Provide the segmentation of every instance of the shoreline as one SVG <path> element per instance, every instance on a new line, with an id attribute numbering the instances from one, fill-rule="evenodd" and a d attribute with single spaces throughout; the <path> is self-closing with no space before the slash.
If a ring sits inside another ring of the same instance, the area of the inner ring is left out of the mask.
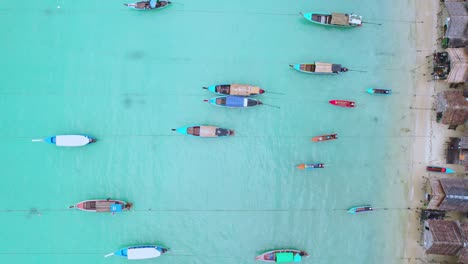
<path id="1" fill-rule="evenodd" d="M 442 10 L 444 4 L 437 0 L 416 3 L 415 21 L 424 21 L 424 23 L 416 23 L 415 34 L 416 66 L 421 67 L 419 72 L 426 74 L 415 74 L 412 93 L 410 114 L 412 122 L 412 133 L 414 137 L 410 153 L 410 169 L 408 175 L 407 206 L 414 209 L 408 211 L 406 226 L 404 226 L 404 249 L 403 263 L 414 264 L 429 261 L 437 261 L 454 259 L 446 256 L 432 255 L 426 255 L 421 241 L 422 235 L 420 230 L 419 211 L 415 208 L 420 208 L 424 205 L 421 200 L 424 199 L 426 179 L 436 176 L 426 172 L 426 166 L 430 164 L 439 165 L 445 165 L 445 144 L 448 137 L 459 136 L 460 131 L 449 130 L 447 125 L 437 123 L 435 110 L 430 110 L 435 107 L 435 96 L 441 91 L 445 90 L 449 87 L 445 81 L 428 81 L 431 77 L 430 57 L 425 58 L 435 50 L 440 51 L 441 47 L 438 41 L 441 34 L 439 28 L 441 22 L 438 15 Z"/>

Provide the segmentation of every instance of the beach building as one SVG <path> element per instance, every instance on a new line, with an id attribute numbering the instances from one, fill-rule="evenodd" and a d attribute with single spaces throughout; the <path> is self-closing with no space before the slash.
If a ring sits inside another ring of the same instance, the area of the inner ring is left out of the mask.
<path id="1" fill-rule="evenodd" d="M 464 166 L 465 171 L 468 171 L 468 134 L 465 134 L 465 135 L 459 138 L 451 137 L 450 136 L 447 150 L 446 161 L 447 164 L 456 164 Z"/>
<path id="2" fill-rule="evenodd" d="M 430 254 L 454 256 L 458 256 L 459 260 L 459 263 L 468 263 L 468 224 L 457 221 L 435 220 L 428 220 L 424 222 L 423 242 L 423 246 L 426 251 L 426 254 Z"/>
<path id="3" fill-rule="evenodd" d="M 466 47 L 468 44 L 468 3 L 465 1 L 446 1 L 445 5 L 448 15 L 445 21 L 444 30 L 444 35 L 443 46 L 450 48 L 455 48 Z"/>
<path id="4" fill-rule="evenodd" d="M 440 179 L 433 179 L 429 180 L 431 189 L 429 192 L 429 201 L 427 209 L 436 210 L 449 211 L 468 212 L 468 179 L 452 178 L 444 178 Z"/>
<path id="5" fill-rule="evenodd" d="M 437 95 L 436 106 L 437 117 L 437 121 L 450 126 L 449 128 L 456 128 L 456 126 L 464 124 L 468 118 L 468 102 L 464 96 L 463 91 L 457 91 L 447 91 L 441 92 Z"/>
<path id="6" fill-rule="evenodd" d="M 468 82 L 468 52 L 467 48 L 449 48 L 445 51 L 447 51 L 450 63 L 450 70 L 447 78 L 447 82 L 452 85 L 455 84 L 463 84 Z"/>

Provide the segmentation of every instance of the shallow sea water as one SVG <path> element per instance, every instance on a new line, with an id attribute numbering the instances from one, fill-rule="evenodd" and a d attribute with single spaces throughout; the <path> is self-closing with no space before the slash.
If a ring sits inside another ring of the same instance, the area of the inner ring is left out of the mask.
<path id="1" fill-rule="evenodd" d="M 407 1 L 232 1 L 177 1 L 164 11 L 142 12 L 126 9 L 120 1 L 68 0 L 29 2 L 25 8 L 18 8 L 18 3 L 1 0 L 0 15 L 2 23 L 0 94 L 0 134 L 3 138 L 0 195 L 3 204 L 0 208 L 0 263 L 123 263 L 127 261 L 116 257 L 104 259 L 103 255 L 128 245 L 161 244 L 175 250 L 159 258 L 138 263 L 254 263 L 254 257 L 264 251 L 279 248 L 305 249 L 311 256 L 304 263 L 402 263 L 407 189 L 406 174 L 411 165 L 406 148 L 411 142 L 409 110 L 414 64 L 414 5 Z M 282 108 L 263 106 L 245 110 L 216 108 L 202 101 L 215 96 L 200 87 L 223 83 L 243 83 L 261 86 L 268 92 L 258 98 L 262 101 Z M 328 28 L 310 24 L 299 16 L 300 11 L 354 12 L 364 16 L 364 20 L 382 25 L 365 24 L 362 28 L 346 29 Z M 108 197 L 134 202 L 135 211 L 116 215 L 86 213 L 67 209 L 68 205 L 87 199 Z M 216 125 L 236 130 L 234 138 L 198 139 L 175 134 L 170 128 L 196 124 Z M 99 139 L 98 143 L 82 148 L 60 148 L 42 143 L 31 143 L 32 138 L 71 133 L 91 134 Z M 287 64 L 315 61 L 339 63 L 354 70 L 337 76 L 313 76 L 293 71 Z M 348 215 L 345 209 L 362 203 L 388 209 L 362 215 Z M 294 166 L 305 162 L 324 162 L 327 168 L 315 171 L 299 171 Z M 355 100 L 359 107 L 347 110 L 326 103 L 333 99 Z M 392 88 L 395 93 L 390 97 L 368 95 L 365 90 L 370 87 Z M 312 144 L 311 136 L 337 132 L 340 140 Z"/>

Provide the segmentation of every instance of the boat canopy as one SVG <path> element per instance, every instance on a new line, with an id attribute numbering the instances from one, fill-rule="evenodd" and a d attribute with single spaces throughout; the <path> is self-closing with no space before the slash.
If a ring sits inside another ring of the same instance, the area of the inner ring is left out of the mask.
<path id="1" fill-rule="evenodd" d="M 336 64 L 324 63 L 320 62 L 316 62 L 315 65 L 315 72 L 320 73 L 333 73 L 333 65 L 337 65 Z"/>
<path id="2" fill-rule="evenodd" d="M 226 103 L 225 105 L 229 107 L 242 107 L 246 106 L 246 101 L 244 97 L 233 96 L 230 96 L 226 97 Z"/>
<path id="3" fill-rule="evenodd" d="M 331 24 L 336 25 L 341 25 L 345 26 L 349 25 L 349 19 L 348 15 L 340 13 L 332 13 L 332 15 Z"/>
<path id="4" fill-rule="evenodd" d="M 231 84 L 230 89 L 230 94 L 233 95 L 244 96 L 248 96 L 252 94 L 259 94 L 260 92 L 260 87 L 247 85 L 239 84 Z"/>
<path id="5" fill-rule="evenodd" d="M 146 259 L 159 257 L 162 253 L 156 249 L 157 248 L 153 246 L 149 246 L 147 247 L 138 247 L 128 248 L 128 252 L 127 253 L 128 259 L 132 260 L 139 259 Z"/>
<path id="6" fill-rule="evenodd" d="M 119 212 L 119 211 L 113 211 L 113 209 L 116 210 L 118 210 L 118 207 L 116 206 L 120 206 L 120 212 L 122 210 L 122 205 L 119 203 L 115 201 L 97 201 L 96 200 L 95 205 L 96 212 Z"/>
<path id="7" fill-rule="evenodd" d="M 280 253 L 276 253 L 276 262 L 293 262 L 294 260 L 294 254 L 291 252 L 282 252 Z"/>
<path id="8" fill-rule="evenodd" d="M 73 147 L 82 146 L 88 144 L 90 141 L 88 137 L 83 135 L 57 135 L 55 138 L 55 142 L 57 146 L 62 146 Z"/>
<path id="9" fill-rule="evenodd" d="M 216 136 L 216 127 L 210 126 L 200 126 L 200 136 L 203 137 L 212 137 Z"/>

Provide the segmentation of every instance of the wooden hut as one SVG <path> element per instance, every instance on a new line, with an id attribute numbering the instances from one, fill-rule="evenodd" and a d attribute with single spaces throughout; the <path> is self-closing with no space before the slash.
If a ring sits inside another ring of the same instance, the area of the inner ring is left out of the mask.
<path id="1" fill-rule="evenodd" d="M 461 229 L 458 223 L 454 221 L 438 220 L 428 220 L 424 222 L 424 232 L 423 236 L 424 240 L 423 245 L 425 249 L 427 254 L 447 255 L 454 256 L 458 254 L 463 247 L 464 241 Z"/>
<path id="2" fill-rule="evenodd" d="M 450 178 L 444 178 L 440 179 L 430 179 L 431 195 L 430 200 L 427 208 L 436 210 L 451 211 L 468 212 L 468 179 Z"/>
<path id="3" fill-rule="evenodd" d="M 449 48 L 453 48 L 464 47 L 468 45 L 468 2 L 446 2 L 445 4 L 448 14 L 445 36 L 448 40 L 447 44 Z"/>
<path id="4" fill-rule="evenodd" d="M 450 62 L 450 71 L 447 78 L 447 82 L 450 84 L 462 84 L 468 82 L 468 52 L 466 48 L 449 48 L 445 51 L 447 51 Z"/>
<path id="5" fill-rule="evenodd" d="M 448 125 L 455 126 L 464 124 L 468 117 L 468 102 L 463 95 L 463 91 L 444 91 L 437 95 L 436 109 L 437 113 L 437 121 Z"/>

